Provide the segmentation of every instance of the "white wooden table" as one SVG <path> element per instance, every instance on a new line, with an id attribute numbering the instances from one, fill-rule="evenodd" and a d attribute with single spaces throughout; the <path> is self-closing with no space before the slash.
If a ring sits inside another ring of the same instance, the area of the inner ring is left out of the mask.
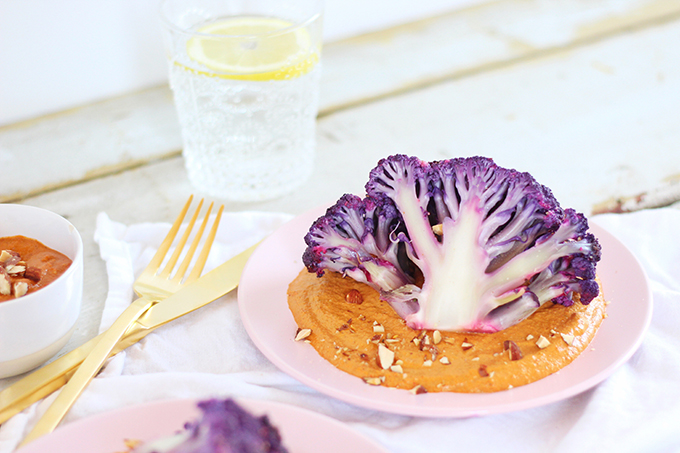
<path id="1" fill-rule="evenodd" d="M 309 182 L 287 197 L 260 203 L 226 203 L 226 210 L 282 211 L 296 214 L 341 196 L 344 192 L 362 193 L 367 174 L 379 158 L 395 153 L 413 154 L 427 160 L 474 155 L 492 156 L 499 164 L 531 172 L 540 182 L 551 187 L 562 204 L 589 213 L 595 204 L 611 197 L 634 194 L 657 187 L 680 174 L 680 2 L 672 0 L 543 1 L 503 0 L 326 45 L 323 58 L 322 104 L 318 122 L 317 168 Z M 107 290 L 106 271 L 93 236 L 97 212 L 104 211 L 115 221 L 126 223 L 171 221 L 191 191 L 183 166 L 180 139 L 170 91 L 165 85 L 65 112 L 0 128 L 0 201 L 23 203 L 48 208 L 70 219 L 83 235 L 85 250 L 85 289 L 81 316 L 75 333 L 62 354 L 95 336 Z"/>

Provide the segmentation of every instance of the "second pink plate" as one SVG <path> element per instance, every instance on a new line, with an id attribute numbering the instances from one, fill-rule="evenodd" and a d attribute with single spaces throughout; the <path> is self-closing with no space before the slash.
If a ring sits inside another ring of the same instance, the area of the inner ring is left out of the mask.
<path id="1" fill-rule="evenodd" d="M 18 451 L 22 453 L 110 453 L 127 451 L 124 440 L 132 439 L 146 442 L 171 435 L 181 429 L 185 422 L 195 419 L 200 413 L 196 405 L 199 400 L 186 399 L 160 401 L 131 406 L 106 412 L 71 423 L 57 429 L 53 432 L 30 443 Z M 255 415 L 267 415 L 274 426 L 278 428 L 284 443 L 291 452 L 302 453 L 314 453 L 318 452 L 341 453 L 349 451 L 377 453 L 386 453 L 385 449 L 375 442 L 335 419 L 301 408 L 271 401 L 259 400 L 237 399 L 238 403 Z"/>
<path id="2" fill-rule="evenodd" d="M 305 384 L 329 396 L 364 407 L 399 414 L 429 417 L 467 417 L 526 409 L 561 400 L 585 391 L 604 380 L 629 359 L 639 346 L 651 319 L 652 297 L 643 268 L 628 249 L 612 235 L 595 224 L 590 228 L 602 244 L 603 258 L 597 266 L 607 300 L 613 301 L 608 307 L 608 316 L 588 349 L 561 371 L 531 384 L 505 391 L 486 394 L 435 393 L 413 395 L 407 391 L 368 385 L 360 379 L 339 370 L 319 356 L 309 344 L 294 341 L 297 326 L 287 306 L 287 287 L 303 267 L 301 257 L 305 247 L 303 239 L 311 223 L 325 212 L 325 207 L 312 210 L 292 220 L 267 239 L 255 252 L 246 266 L 238 289 L 238 298 L 241 315 L 250 337 L 267 358 L 283 371 Z"/>

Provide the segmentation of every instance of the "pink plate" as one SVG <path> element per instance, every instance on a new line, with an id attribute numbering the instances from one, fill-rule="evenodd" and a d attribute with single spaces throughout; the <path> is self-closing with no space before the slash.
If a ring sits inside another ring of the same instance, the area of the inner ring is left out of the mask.
<path id="1" fill-rule="evenodd" d="M 200 413 L 196 406 L 197 400 L 189 399 L 180 399 L 154 402 L 111 411 L 77 421 L 56 430 L 52 433 L 36 440 L 20 450 L 21 453 L 110 453 L 126 451 L 124 440 L 129 439 L 147 441 L 170 435 L 182 428 L 185 422 L 193 419 Z M 332 453 L 339 453 L 348 451 L 386 453 L 385 449 L 336 420 L 304 409 L 269 401 L 238 399 L 239 404 L 256 415 L 267 415 L 272 423 L 278 427 L 285 445 L 291 452 L 314 453 L 321 451 Z"/>
<path id="2" fill-rule="evenodd" d="M 407 391 L 365 384 L 362 380 L 339 370 L 319 356 L 309 344 L 293 341 L 297 326 L 287 306 L 287 287 L 303 267 L 301 257 L 305 247 L 303 238 L 312 222 L 326 211 L 324 206 L 308 212 L 292 220 L 271 236 L 257 249 L 247 264 L 239 286 L 238 297 L 242 319 L 250 336 L 259 349 L 279 368 L 301 382 L 325 394 L 359 406 L 399 414 L 432 417 L 467 417 L 526 409 L 561 400 L 589 389 L 605 379 L 630 358 L 639 346 L 651 320 L 652 296 L 643 268 L 628 249 L 612 235 L 597 225 L 592 225 L 591 229 L 602 245 L 603 257 L 597 268 L 609 305 L 608 316 L 588 349 L 563 370 L 531 384 L 505 391 L 487 394 L 435 393 L 413 395 Z"/>

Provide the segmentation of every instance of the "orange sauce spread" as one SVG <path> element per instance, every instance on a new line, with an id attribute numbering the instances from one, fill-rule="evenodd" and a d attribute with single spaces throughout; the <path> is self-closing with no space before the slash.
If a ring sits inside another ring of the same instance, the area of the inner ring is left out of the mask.
<path id="1" fill-rule="evenodd" d="M 605 316 L 605 302 L 602 293 L 587 306 L 576 302 L 570 307 L 547 303 L 527 319 L 502 331 L 494 333 L 481 333 L 418 331 L 411 329 L 371 287 L 329 271 L 321 279 L 304 269 L 288 288 L 288 304 L 299 328 L 312 330 L 305 339 L 325 359 L 341 370 L 363 379 L 369 384 L 410 390 L 414 392 L 494 392 L 528 384 L 554 373 L 572 362 L 589 345 Z M 379 351 L 389 349 L 381 361 Z"/>
<path id="2" fill-rule="evenodd" d="M 10 300 L 25 294 L 31 293 L 51 283 L 66 271 L 73 261 L 63 254 L 48 247 L 34 239 L 19 235 L 0 238 L 0 302 Z"/>

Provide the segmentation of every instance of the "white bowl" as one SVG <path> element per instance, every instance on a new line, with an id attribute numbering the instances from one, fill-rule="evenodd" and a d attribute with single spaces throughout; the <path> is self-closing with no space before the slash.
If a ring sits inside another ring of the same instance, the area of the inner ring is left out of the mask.
<path id="1" fill-rule="evenodd" d="M 0 204 L 0 237 L 20 235 L 38 240 L 45 245 L 68 256 L 72 261 L 70 267 L 53 282 L 38 290 L 15 299 L 0 302 L 0 379 L 23 373 L 37 367 L 52 357 L 66 344 L 74 330 L 81 306 L 83 283 L 83 247 L 80 235 L 74 226 L 61 216 L 41 208 L 16 204 Z"/>

